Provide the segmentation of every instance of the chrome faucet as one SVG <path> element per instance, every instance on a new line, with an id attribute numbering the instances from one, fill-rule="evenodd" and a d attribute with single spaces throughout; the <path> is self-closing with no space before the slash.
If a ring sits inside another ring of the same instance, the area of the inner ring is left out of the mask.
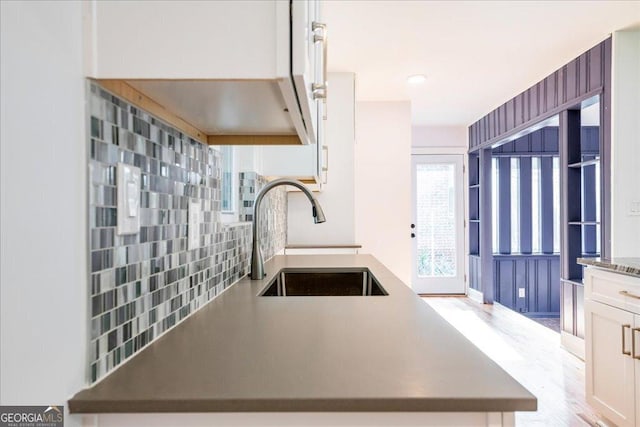
<path id="1" fill-rule="evenodd" d="M 254 206 L 253 227 L 253 237 L 250 279 L 257 280 L 264 278 L 265 274 L 264 269 L 264 263 L 260 244 L 260 240 L 258 232 L 259 212 L 260 204 L 265 194 L 272 189 L 278 186 L 285 185 L 290 185 L 299 188 L 308 198 L 312 205 L 312 214 L 316 224 L 325 222 L 326 220 L 322 209 L 318 201 L 309 190 L 308 188 L 299 181 L 293 179 L 281 178 L 272 181 L 265 185 L 258 193 L 255 200 Z"/>

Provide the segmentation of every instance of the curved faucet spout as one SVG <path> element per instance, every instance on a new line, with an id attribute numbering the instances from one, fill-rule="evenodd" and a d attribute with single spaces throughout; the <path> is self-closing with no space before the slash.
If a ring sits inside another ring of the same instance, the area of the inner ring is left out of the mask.
<path id="1" fill-rule="evenodd" d="M 312 214 L 316 224 L 325 222 L 326 220 L 324 213 L 318 201 L 307 187 L 298 180 L 284 178 L 280 178 L 267 183 L 258 193 L 254 203 L 252 247 L 251 268 L 250 276 L 252 280 L 257 280 L 261 279 L 265 276 L 264 267 L 264 263 L 261 248 L 258 227 L 260 212 L 259 208 L 262 200 L 267 192 L 276 187 L 283 185 L 290 185 L 299 188 L 308 198 L 312 206 Z"/>

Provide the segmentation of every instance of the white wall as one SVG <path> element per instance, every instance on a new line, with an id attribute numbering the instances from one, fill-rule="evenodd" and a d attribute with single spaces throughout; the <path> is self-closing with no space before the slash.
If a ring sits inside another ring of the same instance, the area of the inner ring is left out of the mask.
<path id="1" fill-rule="evenodd" d="M 288 223 L 288 244 L 352 244 L 357 243 L 355 236 L 354 165 L 354 73 L 330 73 L 328 79 L 330 88 L 327 103 L 327 118 L 324 142 L 328 147 L 328 177 L 321 193 L 315 193 L 328 220 L 324 224 L 314 225 L 309 201 L 301 192 L 289 192 Z"/>
<path id="2" fill-rule="evenodd" d="M 437 150 L 442 154 L 448 154 L 462 150 L 467 151 L 468 147 L 468 131 L 467 127 L 461 126 L 443 126 L 439 127 L 431 126 L 414 126 L 412 129 L 412 147 L 427 147 L 431 149 Z"/>
<path id="3" fill-rule="evenodd" d="M 66 400 L 85 385 L 87 341 L 86 167 L 83 64 L 82 59 L 82 5 L 78 2 L 0 2 L 1 27 L 1 164 L 0 353 L 0 401 L 1 405 L 22 404 L 41 405 L 66 404 Z M 66 426 L 75 424 L 68 416 Z"/>
<path id="4" fill-rule="evenodd" d="M 356 102 L 355 190 L 356 241 L 363 245 L 361 253 L 370 253 L 374 255 L 405 283 L 410 284 L 411 249 L 410 234 L 411 206 L 411 112 L 410 102 Z"/>
<path id="5" fill-rule="evenodd" d="M 640 215 L 630 216 L 631 203 L 640 204 L 640 30 L 616 32 L 613 35 L 612 91 L 612 179 L 611 192 L 612 214 L 612 255 L 616 257 L 640 257 Z"/>
<path id="6" fill-rule="evenodd" d="M 262 165 L 261 146 L 234 146 L 234 152 L 236 164 L 236 169 L 240 172 L 249 171 L 253 171 L 259 174 L 262 174 Z"/>

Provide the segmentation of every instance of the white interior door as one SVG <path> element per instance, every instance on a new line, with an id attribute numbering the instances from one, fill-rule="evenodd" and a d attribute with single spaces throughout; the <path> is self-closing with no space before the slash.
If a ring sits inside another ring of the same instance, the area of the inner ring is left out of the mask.
<path id="1" fill-rule="evenodd" d="M 464 243 L 463 228 L 464 220 L 463 197 L 463 155 L 412 155 L 412 181 L 413 213 L 411 229 L 412 239 L 412 287 L 419 294 L 465 294 L 464 273 Z"/>

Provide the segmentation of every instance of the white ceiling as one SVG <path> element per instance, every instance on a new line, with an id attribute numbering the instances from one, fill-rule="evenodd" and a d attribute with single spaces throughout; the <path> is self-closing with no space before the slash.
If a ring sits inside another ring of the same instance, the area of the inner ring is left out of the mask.
<path id="1" fill-rule="evenodd" d="M 442 126 L 467 126 L 476 120 L 606 38 L 613 31 L 640 25 L 640 1 L 396 1 L 362 0 L 349 1 L 327 0 L 323 7 L 323 18 L 329 26 L 329 71 L 351 71 L 357 74 L 357 101 L 411 100 L 413 125 Z M 414 74 L 425 74 L 428 80 L 422 86 L 410 87 L 405 78 Z"/>

